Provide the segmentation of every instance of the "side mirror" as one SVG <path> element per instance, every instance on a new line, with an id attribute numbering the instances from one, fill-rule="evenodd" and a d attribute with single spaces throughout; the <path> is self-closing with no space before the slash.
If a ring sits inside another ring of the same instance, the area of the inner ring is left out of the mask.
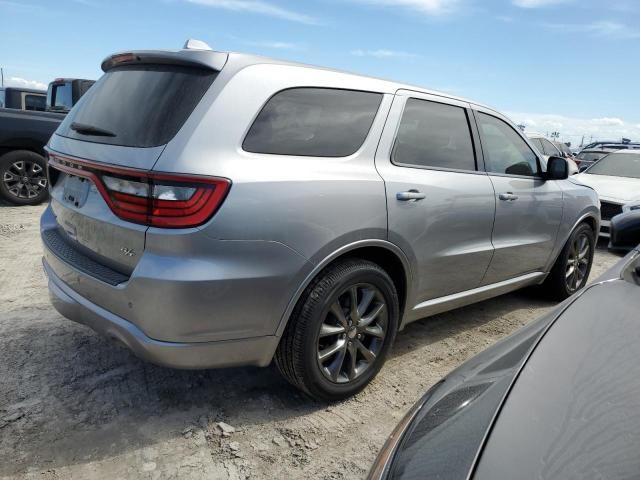
<path id="1" fill-rule="evenodd" d="M 610 226 L 610 240 L 609 249 L 615 251 L 629 251 L 640 245 L 640 210 L 633 210 L 615 216 L 612 218 Z"/>
<path id="2" fill-rule="evenodd" d="M 547 171 L 545 176 L 546 180 L 563 180 L 568 178 L 569 174 L 569 168 L 568 163 L 565 158 L 554 156 L 550 156 L 547 161 Z"/>

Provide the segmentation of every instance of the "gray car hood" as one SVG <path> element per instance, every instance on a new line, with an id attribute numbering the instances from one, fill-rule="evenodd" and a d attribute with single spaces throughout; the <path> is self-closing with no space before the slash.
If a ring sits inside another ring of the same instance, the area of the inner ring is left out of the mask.
<path id="1" fill-rule="evenodd" d="M 591 370 L 590 375 L 598 375 L 598 368 L 606 359 L 605 353 L 593 352 L 593 358 L 585 358 L 585 349 L 573 344 L 578 335 L 587 336 L 596 328 L 602 337 L 610 328 L 626 328 L 624 332 L 612 332 L 609 342 L 616 342 L 626 334 L 631 338 L 624 340 L 625 347 L 631 342 L 638 343 L 626 355 L 616 352 L 616 346 L 608 343 L 611 355 L 623 355 L 629 362 L 634 376 L 638 374 L 637 360 L 640 348 L 639 336 L 640 330 L 640 289 L 630 276 L 640 261 L 640 249 L 636 249 L 596 280 L 594 284 L 560 304 L 545 316 L 529 324 L 466 362 L 429 390 L 414 408 L 417 412 L 404 432 L 391 461 L 385 467 L 383 476 L 387 479 L 437 478 L 441 480 L 468 478 L 481 461 L 485 470 L 473 477 L 490 480 L 521 478 L 540 478 L 535 475 L 519 475 L 517 462 L 506 462 L 518 448 L 523 458 L 533 452 L 537 455 L 530 465 L 533 471 L 546 459 L 549 443 L 542 437 L 550 432 L 542 430 L 535 446 L 527 444 L 529 423 L 542 423 L 554 433 L 553 429 L 563 424 L 555 417 L 555 423 L 545 421 L 544 416 L 559 406 L 546 402 L 547 377 L 556 374 L 559 379 L 550 384 L 554 389 L 554 398 L 566 412 L 571 409 L 570 401 L 580 398 L 585 410 L 608 400 L 585 384 L 576 385 L 573 380 L 576 370 L 576 362 L 583 361 Z M 537 400 L 547 409 L 535 417 L 526 409 L 534 382 L 538 382 Z M 500 429 L 496 450 L 487 455 L 494 443 L 492 428 Z M 521 415 L 504 420 L 502 410 L 514 409 Z M 568 395 L 570 389 L 587 392 L 592 396 L 586 403 L 581 394 Z M 509 435 L 518 429 L 520 444 L 510 444 Z M 629 304 L 613 315 L 612 311 L 620 306 L 622 299 Z M 543 364 L 547 355 L 554 357 L 555 364 Z M 621 365 L 622 357 L 613 361 L 614 371 Z M 539 353 L 550 337 L 550 347 Z M 564 352 L 568 350 L 573 356 L 565 360 Z M 571 437 L 558 435 L 561 440 L 570 441 Z M 635 432 L 640 432 L 640 414 Z M 569 335 L 573 328 L 577 330 L 576 337 Z M 547 478 L 567 477 L 563 475 L 552 475 Z M 556 327 L 566 321 L 568 327 Z M 640 442 L 633 447 L 640 451 Z M 594 384 L 602 388 L 602 381 Z M 609 421 L 616 413 L 610 412 Z M 639 393 L 630 401 L 640 398 Z"/>
<path id="2" fill-rule="evenodd" d="M 640 290 L 637 284 L 619 279 L 592 287 L 587 295 L 582 295 L 550 329 L 523 368 L 492 430 L 474 477 L 481 479 L 545 478 L 636 478 L 640 470 L 640 365 L 640 314 Z"/>

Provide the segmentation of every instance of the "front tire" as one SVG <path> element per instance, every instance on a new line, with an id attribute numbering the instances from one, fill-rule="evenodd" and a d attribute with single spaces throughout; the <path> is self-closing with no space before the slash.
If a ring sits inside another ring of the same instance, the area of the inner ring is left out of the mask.
<path id="1" fill-rule="evenodd" d="M 399 319 L 399 304 L 396 289 L 389 275 L 375 263 L 358 259 L 348 259 L 327 267 L 307 288 L 295 308 L 275 355 L 275 362 L 282 375 L 292 384 L 313 398 L 324 401 L 334 401 L 347 398 L 361 391 L 375 376 L 382 366 L 395 338 Z"/>
<path id="2" fill-rule="evenodd" d="M 576 293 L 586 285 L 592 266 L 595 249 L 595 234 L 592 228 L 586 223 L 581 223 L 572 233 L 559 256 L 544 284 L 545 290 L 550 298 L 561 301 Z"/>
<path id="3" fill-rule="evenodd" d="M 38 205 L 48 198 L 46 167 L 46 160 L 40 155 L 34 152 L 23 150 L 15 150 L 0 156 L 0 195 L 12 203 L 19 205 Z"/>

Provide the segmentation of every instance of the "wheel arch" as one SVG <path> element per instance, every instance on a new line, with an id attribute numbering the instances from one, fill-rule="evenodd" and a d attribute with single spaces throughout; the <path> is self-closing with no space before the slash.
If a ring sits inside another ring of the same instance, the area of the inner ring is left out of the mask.
<path id="1" fill-rule="evenodd" d="M 45 156 L 44 145 L 40 142 L 31 139 L 14 138 L 7 140 L 3 141 L 0 145 L 0 156 L 14 151 L 28 151 L 39 154 L 44 157 Z"/>
<path id="2" fill-rule="evenodd" d="M 396 245 L 385 240 L 375 239 L 357 241 L 344 246 L 334 251 L 315 266 L 298 288 L 289 302 L 285 311 L 281 318 L 275 335 L 280 337 L 288 324 L 294 309 L 307 287 L 324 269 L 338 261 L 355 257 L 374 262 L 384 269 L 390 276 L 398 292 L 398 298 L 400 306 L 400 312 L 399 325 L 402 325 L 402 318 L 410 296 L 411 276 L 410 264 L 404 252 Z"/>
<path id="3" fill-rule="evenodd" d="M 582 223 L 586 223 L 593 229 L 596 241 L 598 240 L 600 220 L 599 215 L 599 211 L 595 210 L 589 210 L 588 212 L 583 212 L 568 230 L 562 235 L 561 240 L 558 244 L 550 260 L 549 264 L 545 267 L 545 272 L 550 272 L 551 269 L 556 262 L 562 251 L 562 250 L 576 228 Z"/>

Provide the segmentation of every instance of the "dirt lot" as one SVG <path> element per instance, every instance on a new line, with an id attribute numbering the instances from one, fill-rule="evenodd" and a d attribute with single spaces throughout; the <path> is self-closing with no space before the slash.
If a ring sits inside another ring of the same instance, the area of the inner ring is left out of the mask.
<path id="1" fill-rule="evenodd" d="M 330 479 L 363 478 L 388 434 L 410 406 L 430 385 L 469 357 L 547 311 L 552 305 L 526 292 L 512 294 L 414 323 L 398 336 L 393 354 L 374 383 L 357 397 L 337 405 L 314 404 L 283 381 L 274 369 L 244 368 L 214 371 L 175 371 L 143 363 L 123 348 L 60 316 L 49 306 L 44 275 L 41 268 L 37 218 L 44 207 L 11 207 L 0 204 L 0 477 L 49 479 L 188 478 L 228 479 L 249 478 L 287 478 Z M 601 273 L 618 259 L 601 249 L 597 253 L 592 276 Z M 222 436 L 217 422 L 231 425 L 235 432 Z"/>

